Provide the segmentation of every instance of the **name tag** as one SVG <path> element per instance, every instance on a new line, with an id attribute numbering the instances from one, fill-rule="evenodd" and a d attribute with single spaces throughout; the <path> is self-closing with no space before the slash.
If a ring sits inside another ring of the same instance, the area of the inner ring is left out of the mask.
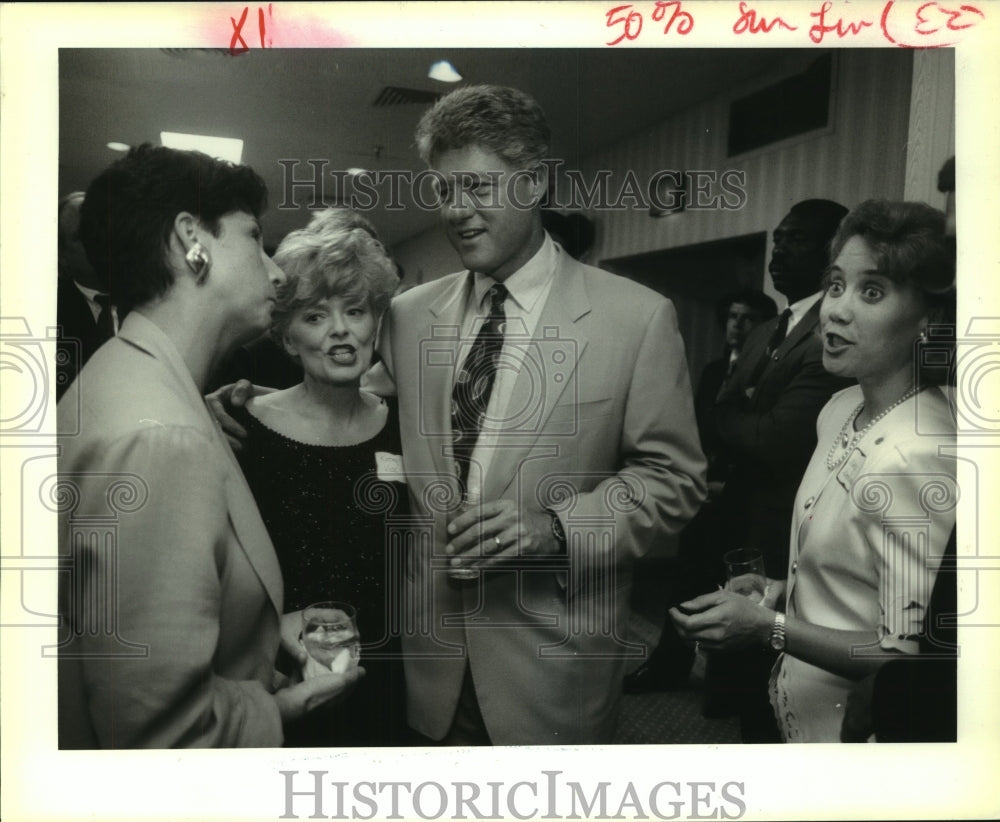
<path id="1" fill-rule="evenodd" d="M 401 455 L 392 454 L 387 452 L 376 452 L 375 456 L 376 460 L 377 475 L 380 480 L 391 482 L 398 482 L 405 483 L 406 479 L 403 467 L 403 463 Z"/>
<path id="2" fill-rule="evenodd" d="M 836 478 L 843 488 L 850 493 L 854 483 L 865 464 L 866 456 L 857 446 L 852 452 L 845 463 L 839 471 Z"/>

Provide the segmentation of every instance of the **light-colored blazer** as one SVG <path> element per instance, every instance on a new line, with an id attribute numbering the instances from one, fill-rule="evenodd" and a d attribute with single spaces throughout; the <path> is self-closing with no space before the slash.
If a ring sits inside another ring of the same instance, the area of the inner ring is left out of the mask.
<path id="1" fill-rule="evenodd" d="M 467 658 L 484 720 L 494 744 L 581 744 L 609 742 L 614 729 L 625 662 L 642 656 L 643 648 L 630 642 L 627 631 L 632 561 L 684 525 L 703 501 L 705 463 L 698 439 L 687 366 L 672 304 L 660 295 L 633 282 L 581 264 L 560 253 L 554 281 L 531 341 L 517 338 L 517 328 L 507 328 L 507 344 L 520 344 L 526 351 L 507 409 L 507 422 L 483 482 L 483 500 L 512 499 L 525 509 L 556 511 L 570 540 L 569 558 L 538 566 L 526 560 L 520 570 L 486 571 L 478 584 L 448 580 L 445 525 L 458 488 L 451 454 L 450 405 L 461 323 L 472 275 L 464 271 L 412 289 L 394 300 L 382 328 L 380 348 L 399 395 L 404 464 L 414 512 L 422 516 L 421 533 L 406 553 L 402 620 L 410 725 L 435 740 L 444 737 L 454 716 Z"/>
<path id="2" fill-rule="evenodd" d="M 282 580 L 274 550 L 244 478 L 175 347 L 155 324 L 134 310 L 126 319 L 119 334 L 94 355 L 59 404 L 60 553 L 70 566 L 60 585 L 59 735 L 61 748 L 91 748 L 281 746 L 283 735 L 277 704 L 270 694 L 282 603 Z"/>

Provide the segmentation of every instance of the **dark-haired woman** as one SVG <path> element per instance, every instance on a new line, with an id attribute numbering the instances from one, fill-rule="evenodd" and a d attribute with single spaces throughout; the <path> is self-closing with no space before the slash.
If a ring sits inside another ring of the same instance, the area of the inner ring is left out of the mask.
<path id="1" fill-rule="evenodd" d="M 119 333 L 93 356 L 59 403 L 60 550 L 73 564 L 60 589 L 60 612 L 67 630 L 60 649 L 59 731 L 62 748 L 92 748 L 281 746 L 284 724 L 343 691 L 357 675 L 328 675 L 276 690 L 275 664 L 284 594 L 278 561 L 253 499 L 227 443 L 203 404 L 202 393 L 210 373 L 229 352 L 267 328 L 282 272 L 263 252 L 259 217 L 267 201 L 264 183 L 251 169 L 214 160 L 202 154 L 143 145 L 96 177 L 88 190 L 81 217 L 81 235 L 91 263 L 110 282 L 111 294 L 125 318 Z"/>
<path id="2" fill-rule="evenodd" d="M 771 698 L 785 741 L 838 742 L 847 698 L 854 684 L 897 653 L 915 653 L 931 588 L 955 519 L 955 460 L 942 447 L 954 442 L 955 424 L 949 390 L 941 384 L 945 373 L 922 373 L 919 365 L 948 362 L 949 345 L 927 335 L 954 319 L 954 264 L 944 232 L 944 214 L 922 204 L 866 201 L 845 217 L 834 240 L 820 315 L 825 369 L 859 383 L 834 395 L 817 419 L 818 446 L 800 484 L 793 516 L 786 613 L 778 613 L 725 590 L 695 598 L 670 612 L 681 633 L 708 648 L 723 650 L 767 643 L 783 652 L 772 673 Z M 938 346 L 938 356 L 925 356 L 929 345 Z"/>

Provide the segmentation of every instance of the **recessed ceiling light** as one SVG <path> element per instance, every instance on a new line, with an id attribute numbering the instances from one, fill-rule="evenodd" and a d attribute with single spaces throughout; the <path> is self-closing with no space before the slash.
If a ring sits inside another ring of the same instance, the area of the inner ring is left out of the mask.
<path id="1" fill-rule="evenodd" d="M 126 152 L 130 149 L 129 145 L 122 142 L 117 142 L 113 141 L 106 144 L 109 149 L 120 152 Z"/>
<path id="2" fill-rule="evenodd" d="M 428 77 L 442 82 L 454 83 L 463 80 L 462 76 L 449 61 L 441 60 L 432 64 L 428 73 Z"/>
<path id="3" fill-rule="evenodd" d="M 183 150 L 197 150 L 216 158 L 238 164 L 241 160 L 243 147 L 243 139 L 238 139 L 169 132 L 161 132 L 160 138 L 162 146 Z"/>

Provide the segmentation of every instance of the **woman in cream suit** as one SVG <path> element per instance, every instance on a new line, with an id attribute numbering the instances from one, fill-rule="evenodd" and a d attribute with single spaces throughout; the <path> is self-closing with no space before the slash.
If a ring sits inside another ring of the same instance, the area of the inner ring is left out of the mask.
<path id="1" fill-rule="evenodd" d="M 340 693 L 356 675 L 330 675 L 278 689 L 273 666 L 279 643 L 283 585 L 273 547 L 232 453 L 203 405 L 202 390 L 211 372 L 228 353 L 267 328 L 281 272 L 264 253 L 258 219 L 267 198 L 263 181 L 249 168 L 216 161 L 204 155 L 144 145 L 103 171 L 87 192 L 81 219 L 82 238 L 94 267 L 109 277 L 112 296 L 125 319 L 118 335 L 95 354 L 59 403 L 59 470 L 60 552 L 69 565 L 60 589 L 59 735 L 61 748 L 91 748 L 281 746 L 283 722 Z"/>
<path id="2" fill-rule="evenodd" d="M 955 459 L 943 447 L 954 443 L 956 426 L 948 389 L 919 367 L 943 359 L 927 355 L 929 326 L 954 320 L 954 258 L 944 234 L 945 215 L 923 204 L 867 201 L 846 216 L 834 238 L 820 314 L 824 367 L 833 374 L 858 379 L 858 385 L 841 391 L 830 400 L 817 421 L 818 445 L 800 485 L 793 515 L 785 613 L 774 612 L 726 590 L 699 597 L 670 612 L 682 633 L 710 649 L 722 650 L 766 643 L 783 652 L 772 673 L 771 698 L 785 741 L 838 742 L 847 696 L 855 683 L 898 653 L 916 653 L 931 589 L 955 519 Z"/>

